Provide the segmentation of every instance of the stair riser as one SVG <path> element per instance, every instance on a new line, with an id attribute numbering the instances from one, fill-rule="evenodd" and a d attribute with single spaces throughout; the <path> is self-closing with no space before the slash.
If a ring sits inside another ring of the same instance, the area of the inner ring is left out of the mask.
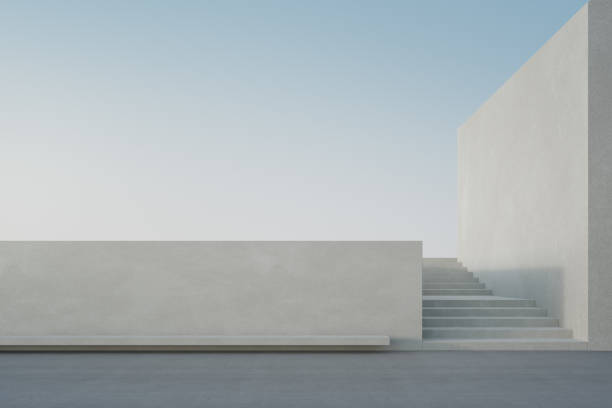
<path id="1" fill-rule="evenodd" d="M 423 290 L 440 289 L 485 289 L 485 285 L 483 283 L 473 282 L 467 282 L 469 283 L 461 282 L 438 282 L 434 283 L 428 282 L 423 284 Z"/>
<path id="2" fill-rule="evenodd" d="M 481 296 L 492 295 L 492 291 L 488 289 L 429 289 L 431 290 L 426 289 L 421 293 L 425 296 L 446 296 L 444 295 L 452 296 L 465 296 L 476 295 Z"/>
<path id="3" fill-rule="evenodd" d="M 478 283 L 478 279 L 473 277 L 468 276 L 454 275 L 430 274 L 423 274 L 423 282 L 428 283 Z"/>
<path id="4" fill-rule="evenodd" d="M 538 308 L 521 308 L 517 307 L 513 308 L 498 308 L 492 307 L 490 308 L 423 308 L 423 317 L 545 317 L 547 313 L 546 309 Z"/>
<path id="5" fill-rule="evenodd" d="M 484 300 L 468 299 L 464 300 L 452 299 L 444 300 L 446 299 L 441 299 L 437 300 L 423 300 L 423 307 L 535 307 L 536 305 L 534 300 L 520 299 L 503 299 L 505 300 L 498 299 Z"/>
<path id="6" fill-rule="evenodd" d="M 423 327 L 558 327 L 558 320 L 551 318 L 505 318 L 489 318 L 484 318 L 423 318 Z"/>
<path id="7" fill-rule="evenodd" d="M 515 329 L 511 328 L 503 329 L 472 328 L 458 329 L 429 328 L 423 328 L 423 338 L 426 339 L 509 339 L 549 338 L 560 339 L 567 339 L 571 338 L 572 334 L 571 330 L 565 329 L 561 329 L 547 330 L 535 328 L 527 329 Z"/>
<path id="8" fill-rule="evenodd" d="M 460 276 L 468 276 L 472 277 L 473 273 L 465 269 L 456 269 L 456 270 L 436 268 L 423 268 L 422 272 L 424 276 L 429 275 L 446 275 L 453 276 L 451 275 Z"/>

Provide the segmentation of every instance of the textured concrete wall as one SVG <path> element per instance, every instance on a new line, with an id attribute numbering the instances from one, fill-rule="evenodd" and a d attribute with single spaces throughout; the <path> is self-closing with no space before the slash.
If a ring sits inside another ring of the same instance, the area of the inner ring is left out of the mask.
<path id="1" fill-rule="evenodd" d="M 577 339 L 586 339 L 588 335 L 588 215 L 588 136 L 588 6 L 585 6 L 473 115 L 459 130 L 459 231 L 458 258 L 499 295 L 535 298 L 540 305 L 548 308 L 551 316 L 558 317 L 563 327 L 572 328 Z"/>
<path id="2" fill-rule="evenodd" d="M 422 246 L 420 242 L 0 242 L 0 336 L 158 336 L 251 335 L 389 335 L 395 347 L 418 348 L 421 337 L 421 272 Z"/>
<path id="3" fill-rule="evenodd" d="M 612 349 L 612 0 L 593 0 L 589 6 L 589 182 L 589 333 L 591 349 Z"/>

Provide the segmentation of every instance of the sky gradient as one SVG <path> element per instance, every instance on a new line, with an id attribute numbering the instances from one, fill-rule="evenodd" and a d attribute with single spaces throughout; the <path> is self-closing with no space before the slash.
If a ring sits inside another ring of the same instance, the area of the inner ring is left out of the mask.
<path id="1" fill-rule="evenodd" d="M 582 6 L 585 0 L 345 1 L 11 1 L 0 5 L 0 192 L 0 240 L 423 240 L 425 256 L 455 256 L 457 232 L 456 129 Z"/>

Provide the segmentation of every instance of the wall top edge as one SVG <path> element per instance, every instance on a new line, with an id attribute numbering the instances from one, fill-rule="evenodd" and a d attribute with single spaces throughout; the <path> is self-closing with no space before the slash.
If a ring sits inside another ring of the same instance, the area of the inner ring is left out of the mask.
<path id="1" fill-rule="evenodd" d="M 104 243 L 116 243 L 135 244 L 144 243 L 148 244 L 157 243 L 164 243 L 173 244 L 177 243 L 194 244 L 288 244 L 339 244 L 343 243 L 352 244 L 383 244 L 387 243 L 404 244 L 417 244 L 422 245 L 423 240 L 221 240 L 217 241 L 211 240 L 0 240 L 0 244 L 49 244 L 56 243 L 77 244 L 81 243 L 85 244 Z"/>
<path id="2" fill-rule="evenodd" d="M 591 1 L 586 3 L 566 22 L 533 54 L 492 94 L 487 99 L 457 128 L 457 132 L 460 133 L 462 129 L 466 126 L 498 95 L 502 92 L 504 88 L 508 86 L 510 82 L 533 63 L 534 59 L 536 59 L 549 44 L 556 40 L 565 28 L 575 20 L 582 17 L 588 20 L 589 17 L 588 10 Z"/>

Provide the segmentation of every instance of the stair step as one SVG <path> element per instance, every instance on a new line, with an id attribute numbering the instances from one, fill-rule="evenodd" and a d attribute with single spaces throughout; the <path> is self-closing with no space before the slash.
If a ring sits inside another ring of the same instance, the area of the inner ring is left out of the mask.
<path id="1" fill-rule="evenodd" d="M 430 268 L 423 268 L 422 270 L 423 276 L 456 276 L 456 277 L 460 276 L 466 278 L 472 278 L 474 274 L 466 269 L 452 269 Z"/>
<path id="2" fill-rule="evenodd" d="M 462 264 L 458 262 L 455 258 L 424 258 L 422 264 L 423 269 L 433 268 L 456 269 L 465 269 Z"/>
<path id="3" fill-rule="evenodd" d="M 423 262 L 458 262 L 457 258 L 449 257 L 426 257 L 428 258 L 423 258 Z"/>
<path id="4" fill-rule="evenodd" d="M 431 296 L 435 295 L 444 296 L 459 295 L 457 296 L 478 295 L 492 295 L 492 291 L 489 289 L 425 289 L 421 292 L 426 296 Z"/>
<path id="5" fill-rule="evenodd" d="M 500 316 L 517 317 L 522 316 L 541 317 L 545 317 L 547 313 L 546 309 L 534 307 L 423 307 L 423 317 L 438 316 L 442 317 L 463 316 Z"/>
<path id="6" fill-rule="evenodd" d="M 514 339 L 542 338 L 567 339 L 572 337 L 572 332 L 570 329 L 546 327 L 529 328 L 517 327 L 506 327 L 502 328 L 498 327 L 493 328 L 485 327 L 428 327 L 423 329 L 423 339 L 497 339 L 501 338 Z"/>
<path id="7" fill-rule="evenodd" d="M 587 351 L 588 342 L 577 340 L 564 338 L 560 339 L 542 338 L 529 338 L 525 339 L 431 339 L 422 341 L 423 350 L 515 350 L 531 350 L 529 351 L 542 350 Z"/>
<path id="8" fill-rule="evenodd" d="M 431 274 L 427 273 L 423 273 L 422 278 L 423 278 L 423 282 L 430 283 L 477 283 L 478 279 L 468 274 L 463 274 L 447 273 L 443 274 L 439 273 L 433 273 Z"/>
<path id="9" fill-rule="evenodd" d="M 485 289 L 485 284 L 477 282 L 423 282 L 423 289 L 427 290 L 428 289 Z"/>
<path id="10" fill-rule="evenodd" d="M 472 273 L 468 269 L 464 267 L 459 265 L 455 266 L 431 266 L 423 265 L 421 270 L 425 273 L 459 273 L 457 274 L 464 273 Z"/>
<path id="11" fill-rule="evenodd" d="M 529 299 L 509 298 L 494 296 L 423 296 L 423 307 L 535 307 L 536 305 L 535 301 Z"/>
<path id="12" fill-rule="evenodd" d="M 559 327 L 558 319 L 546 317 L 425 317 L 423 320 L 423 327 Z"/>

